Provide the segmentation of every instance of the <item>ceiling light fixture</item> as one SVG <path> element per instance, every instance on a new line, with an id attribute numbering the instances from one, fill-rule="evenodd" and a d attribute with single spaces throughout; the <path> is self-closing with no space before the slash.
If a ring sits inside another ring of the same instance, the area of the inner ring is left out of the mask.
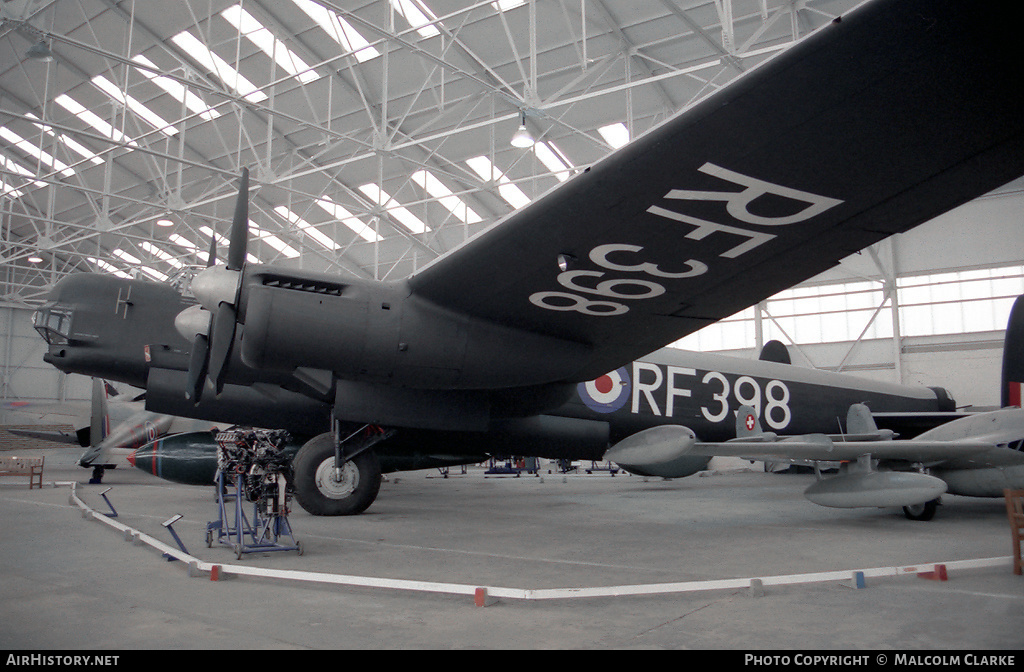
<path id="1" fill-rule="evenodd" d="M 521 111 L 521 123 L 519 127 L 512 137 L 510 142 L 512 146 L 519 148 L 527 148 L 532 147 L 535 143 L 534 139 L 527 129 L 525 124 L 526 120 L 526 115 L 525 111 Z"/>
<path id="2" fill-rule="evenodd" d="M 26 52 L 26 56 L 30 59 L 42 62 L 52 62 L 54 58 L 53 54 L 46 42 L 41 40 L 31 46 L 30 46 Z"/>

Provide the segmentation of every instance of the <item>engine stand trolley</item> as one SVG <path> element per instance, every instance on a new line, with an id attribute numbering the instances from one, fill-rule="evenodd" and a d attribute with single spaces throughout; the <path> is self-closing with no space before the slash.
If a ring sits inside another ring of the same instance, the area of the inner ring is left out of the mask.
<path id="1" fill-rule="evenodd" d="M 216 479 L 218 511 L 219 519 L 207 524 L 206 545 L 211 548 L 214 541 L 231 547 L 239 560 L 246 553 L 276 551 L 297 551 L 299 555 L 303 554 L 302 543 L 295 540 L 288 518 L 291 496 L 288 485 L 291 474 L 291 460 L 281 451 L 289 437 L 287 432 L 277 430 L 234 429 L 217 433 L 218 453 L 218 469 Z M 247 504 L 252 504 L 251 516 L 246 515 Z"/>

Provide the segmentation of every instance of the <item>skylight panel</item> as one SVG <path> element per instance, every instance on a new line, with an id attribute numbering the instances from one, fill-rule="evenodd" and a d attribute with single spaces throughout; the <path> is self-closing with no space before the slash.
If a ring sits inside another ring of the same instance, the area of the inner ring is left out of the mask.
<path id="1" fill-rule="evenodd" d="M 150 124 L 165 134 L 173 136 L 178 133 L 177 129 L 172 125 L 132 96 L 126 94 L 118 87 L 109 80 L 101 75 L 97 75 L 91 80 L 94 84 L 115 101 L 127 107 Z"/>
<path id="2" fill-rule="evenodd" d="M 195 254 L 203 263 L 208 263 L 209 259 L 209 255 L 207 251 L 201 249 L 191 241 L 176 233 L 171 233 L 168 237 L 169 241 L 176 245 L 184 248 Z"/>
<path id="3" fill-rule="evenodd" d="M 544 142 L 538 142 L 533 145 L 533 150 L 543 165 L 548 168 L 559 181 L 566 181 L 570 175 L 571 164 L 561 151 L 552 143 Z"/>
<path id="4" fill-rule="evenodd" d="M 167 275 L 159 271 L 148 266 L 139 266 L 139 270 L 147 275 L 153 279 L 161 282 L 165 282 L 169 279 Z"/>
<path id="5" fill-rule="evenodd" d="M 249 80 L 236 70 L 223 59 L 213 52 L 189 31 L 183 31 L 170 39 L 191 57 L 217 76 L 225 85 L 234 90 L 250 102 L 262 102 L 269 97 L 261 91 Z"/>
<path id="6" fill-rule="evenodd" d="M 8 185 L 0 179 L 0 196 L 5 197 L 10 197 L 13 199 L 18 199 L 24 196 L 24 192 L 17 188 Z"/>
<path id="7" fill-rule="evenodd" d="M 138 267 L 140 271 L 157 281 L 162 282 L 166 282 L 168 276 L 148 266 L 142 264 L 141 260 L 133 255 L 121 249 L 114 249 L 112 254 L 132 265 Z"/>
<path id="8" fill-rule="evenodd" d="M 457 196 L 432 173 L 421 169 L 412 175 L 413 181 L 423 188 L 444 207 L 465 224 L 480 222 L 482 218 L 465 203 L 462 199 Z"/>
<path id="9" fill-rule="evenodd" d="M 218 245 L 226 249 L 230 247 L 228 238 L 216 232 L 209 226 L 202 226 L 198 229 L 208 240 L 211 235 L 216 238 Z M 247 260 L 251 263 L 258 264 L 262 262 L 254 255 L 251 252 L 247 254 Z"/>
<path id="10" fill-rule="evenodd" d="M 346 51 L 351 51 L 359 63 L 381 56 L 380 52 L 374 47 L 349 23 L 332 10 L 326 8 L 311 0 L 292 0 L 296 5 L 312 19 L 333 39 Z"/>
<path id="11" fill-rule="evenodd" d="M 383 207 L 388 214 L 396 219 L 410 231 L 415 234 L 423 233 L 430 229 L 409 210 L 400 204 L 387 207 L 387 203 L 396 203 L 388 193 L 375 184 L 371 183 L 360 186 L 359 190 L 375 203 Z"/>
<path id="12" fill-rule="evenodd" d="M 427 38 L 440 34 L 439 29 L 432 23 L 437 17 L 428 9 L 424 3 L 419 0 L 390 0 L 391 4 L 422 37 Z"/>
<path id="13" fill-rule="evenodd" d="M 285 206 L 277 206 L 274 209 L 277 214 L 294 225 L 312 239 L 326 249 L 330 251 L 335 251 L 341 248 L 335 241 Z"/>
<path id="14" fill-rule="evenodd" d="M 491 3 L 495 10 L 500 11 L 507 11 L 516 8 L 525 4 L 525 0 L 497 0 Z"/>
<path id="15" fill-rule="evenodd" d="M 131 275 L 106 261 L 93 257 L 87 257 L 88 260 L 100 268 L 118 277 L 126 279 L 131 279 Z"/>
<path id="16" fill-rule="evenodd" d="M 599 128 L 598 131 L 608 144 L 617 149 L 628 143 L 630 139 L 629 131 L 623 123 L 619 122 L 614 124 L 609 125 Z"/>
<path id="17" fill-rule="evenodd" d="M 79 119 L 115 142 L 125 143 L 137 147 L 137 143 L 126 135 L 67 95 L 62 93 L 53 100 Z"/>
<path id="18" fill-rule="evenodd" d="M 301 255 L 298 251 L 283 241 L 277 236 L 263 230 L 251 220 L 249 222 L 250 232 L 258 238 L 288 258 L 296 258 Z"/>
<path id="19" fill-rule="evenodd" d="M 46 186 L 46 183 L 34 179 L 35 173 L 15 161 L 0 153 L 0 167 L 6 170 L 28 178 L 32 178 L 32 182 L 35 186 L 42 187 Z"/>
<path id="20" fill-rule="evenodd" d="M 130 264 L 135 265 L 141 264 L 141 259 L 119 248 L 111 253 Z"/>
<path id="21" fill-rule="evenodd" d="M 515 209 L 525 206 L 530 202 L 529 197 L 517 186 L 510 181 L 508 177 L 492 164 L 486 156 L 479 156 L 467 160 L 466 163 L 479 175 L 481 179 L 488 182 L 492 181 L 496 183 L 499 195 Z"/>
<path id="22" fill-rule="evenodd" d="M 270 31 L 239 5 L 235 5 L 223 11 L 221 15 L 247 38 L 274 60 L 280 66 L 302 83 L 308 83 L 319 79 L 319 74 L 315 71 Z"/>
<path id="23" fill-rule="evenodd" d="M 35 144 L 28 141 L 4 126 L 0 126 L 0 137 L 45 164 L 58 171 L 64 176 L 69 177 L 75 174 L 75 171 L 48 153 L 35 146 Z"/>
<path id="24" fill-rule="evenodd" d="M 143 250 L 176 268 L 180 269 L 184 266 L 180 261 L 166 251 L 147 241 L 142 241 L 139 245 Z"/>
<path id="25" fill-rule="evenodd" d="M 103 160 L 90 150 L 71 138 L 63 135 L 56 134 L 49 126 L 42 124 L 38 117 L 29 111 L 26 116 L 36 121 L 32 122 L 50 136 L 57 138 L 58 141 L 79 155 L 97 165 L 103 164 Z"/>
<path id="26" fill-rule="evenodd" d="M 178 101 L 184 103 L 191 112 L 206 120 L 213 120 L 221 115 L 218 111 L 210 107 L 196 94 L 192 92 L 185 86 L 173 79 L 159 75 L 147 69 L 139 68 L 138 71 Z M 141 54 L 131 58 L 135 62 L 156 69 L 157 65 Z"/>
<path id="27" fill-rule="evenodd" d="M 378 242 L 384 239 L 373 230 L 373 229 L 357 218 L 345 208 L 326 197 L 322 197 L 314 201 L 317 205 L 331 216 L 340 221 L 361 237 L 368 242 Z"/>

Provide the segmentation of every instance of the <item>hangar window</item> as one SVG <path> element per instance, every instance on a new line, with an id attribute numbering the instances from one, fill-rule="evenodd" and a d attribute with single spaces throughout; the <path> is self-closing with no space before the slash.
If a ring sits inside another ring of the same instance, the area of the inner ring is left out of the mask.
<path id="1" fill-rule="evenodd" d="M 1024 293 L 1024 266 L 1006 267 L 904 277 L 897 280 L 897 297 L 901 337 L 914 337 L 1004 330 L 1014 299 Z M 785 343 L 810 344 L 893 338 L 891 307 L 879 282 L 865 282 L 799 287 L 779 293 L 766 301 L 761 312 L 763 340 L 778 339 Z M 751 308 L 711 325 L 677 342 L 674 346 L 689 350 L 718 351 L 755 348 L 755 310 Z"/>
<path id="2" fill-rule="evenodd" d="M 911 277 L 899 280 L 900 312 L 904 335 L 909 336 L 1005 330 L 1010 308 L 1015 298 L 1024 292 L 1024 266 L 964 271 Z"/>

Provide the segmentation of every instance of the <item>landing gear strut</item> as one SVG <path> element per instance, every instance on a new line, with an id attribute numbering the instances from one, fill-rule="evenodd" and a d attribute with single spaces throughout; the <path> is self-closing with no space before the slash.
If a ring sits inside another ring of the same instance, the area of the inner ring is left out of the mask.
<path id="1" fill-rule="evenodd" d="M 378 427 L 367 425 L 344 438 L 336 432 L 329 432 L 314 437 L 299 450 L 293 461 L 293 483 L 296 500 L 309 514 L 329 516 L 359 514 L 371 505 L 378 494 L 381 481 L 380 463 L 371 446 L 393 435 L 393 430 L 386 431 Z"/>

